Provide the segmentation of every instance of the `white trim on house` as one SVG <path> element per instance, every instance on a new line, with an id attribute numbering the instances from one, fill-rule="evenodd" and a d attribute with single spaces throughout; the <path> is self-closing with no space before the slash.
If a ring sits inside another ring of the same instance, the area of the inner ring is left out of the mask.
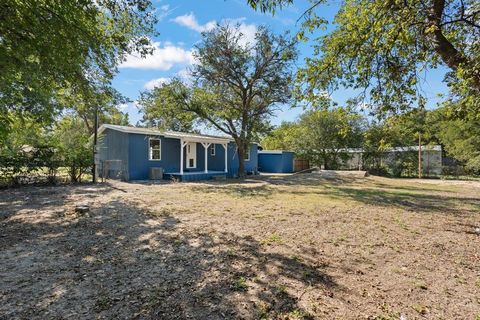
<path id="1" fill-rule="evenodd" d="M 246 155 L 245 153 L 246 157 L 245 156 L 244 161 L 250 161 L 250 157 L 251 149 L 249 145 L 246 150 Z"/>
<path id="2" fill-rule="evenodd" d="M 161 145 L 162 143 L 160 138 L 154 138 L 150 137 L 149 139 L 148 146 L 148 157 L 150 161 L 161 161 Z M 151 141 L 159 141 L 158 148 L 152 148 L 151 143 Z M 158 159 L 154 159 L 153 156 L 153 151 L 157 151 L 158 149 L 159 157 Z"/>
<path id="3" fill-rule="evenodd" d="M 186 168 L 191 169 L 193 169 L 197 167 L 197 150 L 196 152 L 197 143 L 195 142 L 188 142 L 186 146 L 187 146 L 186 159 Z"/>
<path id="4" fill-rule="evenodd" d="M 215 151 L 216 146 L 217 145 L 213 143 L 211 144 L 209 150 L 210 148 L 210 156 L 215 156 L 216 154 L 216 149 Z"/>
<path id="5" fill-rule="evenodd" d="M 212 145 L 209 143 L 202 143 L 202 144 L 204 148 L 204 172 L 207 173 L 208 171 L 208 153 L 209 147 Z"/>
<path id="6" fill-rule="evenodd" d="M 224 149 L 224 155 L 225 153 L 224 159 L 225 163 L 224 166 L 224 170 L 226 174 L 228 171 L 228 143 L 223 143 L 222 145 Z"/>

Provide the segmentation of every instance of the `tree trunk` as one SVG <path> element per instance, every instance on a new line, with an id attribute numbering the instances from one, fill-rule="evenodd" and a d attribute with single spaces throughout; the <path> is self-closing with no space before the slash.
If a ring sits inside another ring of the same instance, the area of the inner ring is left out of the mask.
<path id="1" fill-rule="evenodd" d="M 442 61 L 451 69 L 455 71 L 462 65 L 468 68 L 468 66 L 471 62 L 451 43 L 443 33 L 441 24 L 445 8 L 445 0 L 434 0 L 428 19 L 429 23 L 435 27 L 434 31 L 432 32 L 431 37 L 433 44 L 433 48 L 437 54 L 441 57 Z M 480 90 L 480 77 L 478 73 L 470 75 L 471 76 L 476 87 Z"/>
<path id="2" fill-rule="evenodd" d="M 245 148 L 243 144 L 244 143 L 237 143 L 238 151 L 239 163 L 238 176 L 241 178 L 245 177 L 245 168 L 244 164 L 245 154 Z"/>

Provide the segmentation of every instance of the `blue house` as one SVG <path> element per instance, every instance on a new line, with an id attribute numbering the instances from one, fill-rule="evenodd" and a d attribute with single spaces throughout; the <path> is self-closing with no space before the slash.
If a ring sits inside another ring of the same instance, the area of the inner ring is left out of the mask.
<path id="1" fill-rule="evenodd" d="M 164 179 L 169 179 L 173 177 L 181 181 L 189 181 L 211 179 L 215 177 L 234 177 L 238 176 L 239 165 L 237 147 L 232 138 L 225 137 L 169 131 L 161 131 L 149 128 L 141 128 L 104 124 L 99 129 L 99 141 L 97 145 L 97 156 L 95 160 L 98 168 L 98 175 L 103 176 L 110 176 L 114 175 L 125 180 L 144 180 L 152 178 L 152 173 L 162 172 Z M 258 144 L 251 144 L 245 159 L 245 174 L 258 174 Z"/>
<path id="2" fill-rule="evenodd" d="M 269 150 L 258 151 L 258 169 L 260 172 L 271 173 L 294 173 L 294 152 L 289 151 Z"/>

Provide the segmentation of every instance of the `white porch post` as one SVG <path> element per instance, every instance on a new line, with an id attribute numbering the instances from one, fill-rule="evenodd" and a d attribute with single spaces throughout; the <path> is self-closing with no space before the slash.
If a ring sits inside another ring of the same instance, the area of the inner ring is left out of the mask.
<path id="1" fill-rule="evenodd" d="M 202 143 L 203 147 L 204 147 L 205 155 L 205 167 L 204 172 L 207 173 L 208 171 L 208 148 L 210 145 L 210 143 Z"/>
<path id="2" fill-rule="evenodd" d="M 181 145 L 180 154 L 180 174 L 183 174 L 183 165 L 184 151 L 183 153 L 184 147 L 184 143 L 183 139 L 180 139 L 180 147 Z"/>
<path id="3" fill-rule="evenodd" d="M 225 150 L 225 167 L 224 172 L 227 173 L 228 171 L 228 145 L 229 144 L 225 143 L 223 144 L 222 144 Z"/>

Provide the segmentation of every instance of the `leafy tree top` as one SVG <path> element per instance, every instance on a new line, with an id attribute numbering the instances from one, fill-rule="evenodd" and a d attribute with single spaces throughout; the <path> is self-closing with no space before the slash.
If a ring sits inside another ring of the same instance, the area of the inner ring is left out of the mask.
<path id="1" fill-rule="evenodd" d="M 297 93 L 299 97 L 308 101 L 314 101 L 319 90 L 336 90 L 339 86 L 363 89 L 360 98 L 370 98 L 374 104 L 380 106 L 378 112 L 405 110 L 415 105 L 425 106 L 425 99 L 421 86 L 424 71 L 444 65 L 451 71 L 445 79 L 450 87 L 450 99 L 458 101 L 458 113 L 464 117 L 478 117 L 480 108 L 480 4 L 474 0 L 391 0 L 387 1 L 347 0 L 342 2 L 333 22 L 334 26 L 333 31 L 315 38 L 315 56 L 306 59 L 306 65 L 298 74 L 299 86 Z M 321 7 L 327 0 L 311 0 L 311 6 L 303 15 L 302 29 L 299 33 L 299 38 L 305 39 L 328 23 L 321 15 Z M 273 11 L 277 8 L 293 3 L 293 0 L 247 0 L 253 7 L 262 11 Z"/>
<path id="2" fill-rule="evenodd" d="M 117 70 L 118 65 L 126 54 L 135 51 L 142 55 L 150 53 L 152 49 L 147 35 L 153 34 L 156 20 L 150 0 L 81 0 L 77 1 L 15 0 L 5 0 L 0 5 L 0 120 L 5 128 L 9 122 L 7 110 L 21 113 L 28 112 L 38 117 L 50 118 L 59 107 L 70 106 L 71 100 L 65 98 L 75 96 L 74 100 L 88 102 L 93 105 L 100 105 L 103 100 L 102 94 L 110 91 L 110 81 Z"/>

